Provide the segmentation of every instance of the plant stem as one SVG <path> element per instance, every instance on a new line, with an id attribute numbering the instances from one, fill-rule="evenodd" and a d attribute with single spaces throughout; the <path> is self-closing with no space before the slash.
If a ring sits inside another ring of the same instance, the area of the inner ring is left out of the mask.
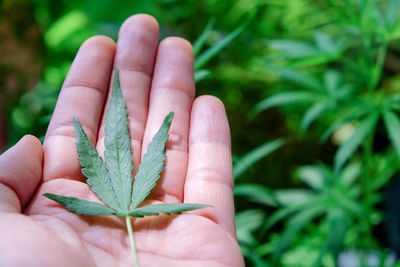
<path id="1" fill-rule="evenodd" d="M 141 267 L 140 266 L 138 262 L 135 245 L 133 233 L 132 227 L 129 214 L 126 217 L 125 215 L 126 223 L 127 227 L 130 241 L 131 250 L 134 263 L 134 266 L 139 267 Z"/>

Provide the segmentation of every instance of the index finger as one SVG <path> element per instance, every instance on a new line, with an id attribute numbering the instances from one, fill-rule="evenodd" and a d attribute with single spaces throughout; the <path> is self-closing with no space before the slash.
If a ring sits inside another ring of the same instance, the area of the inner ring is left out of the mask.
<path id="1" fill-rule="evenodd" d="M 43 177 L 44 181 L 57 178 L 83 179 L 81 172 L 75 145 L 75 137 L 72 119 L 75 114 L 78 117 L 87 135 L 94 145 L 97 138 L 97 134 L 105 100 L 108 91 L 110 75 L 111 75 L 115 49 L 115 43 L 109 38 L 101 36 L 97 36 L 89 39 L 81 46 L 68 74 L 60 93 L 57 104 L 48 128 L 44 142 L 44 162 Z"/>

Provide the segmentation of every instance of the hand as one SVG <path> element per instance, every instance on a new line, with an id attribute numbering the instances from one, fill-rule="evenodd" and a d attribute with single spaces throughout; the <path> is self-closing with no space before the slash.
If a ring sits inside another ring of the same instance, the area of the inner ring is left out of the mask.
<path id="1" fill-rule="evenodd" d="M 158 24 L 152 17 L 145 15 L 136 15 L 125 21 L 121 28 L 117 45 L 107 37 L 97 36 L 89 39 L 81 47 L 71 67 L 62 89 L 42 147 L 36 138 L 27 136 L 0 157 L 0 266 L 133 266 L 127 231 L 123 221 L 115 216 L 78 216 L 55 202 L 43 197 L 42 193 L 52 193 L 91 200 L 96 199 L 81 173 L 76 150 L 72 117 L 76 114 L 92 142 L 102 154 L 104 150 L 104 112 L 109 92 L 109 86 L 114 62 L 119 68 L 122 91 L 127 104 L 134 162 L 134 172 L 137 171 L 141 156 L 167 113 L 171 111 L 175 112 L 167 148 L 167 164 L 160 181 L 150 198 L 161 202 L 196 203 L 209 204 L 213 207 L 174 216 L 163 215 L 132 220 L 139 262 L 143 266 L 245 266 L 235 235 L 232 170 L 229 127 L 223 105 L 217 98 L 206 96 L 195 98 L 195 88 L 193 74 L 193 53 L 189 42 L 175 37 L 167 38 L 158 45 Z"/>

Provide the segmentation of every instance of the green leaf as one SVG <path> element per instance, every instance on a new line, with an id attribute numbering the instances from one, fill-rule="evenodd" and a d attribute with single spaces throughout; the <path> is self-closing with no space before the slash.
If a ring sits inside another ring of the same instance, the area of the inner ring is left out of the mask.
<path id="1" fill-rule="evenodd" d="M 204 69 L 198 69 L 200 70 L 196 70 L 194 74 L 194 78 L 196 83 L 197 83 L 208 78 L 210 75 L 211 77 L 211 71 Z"/>
<path id="2" fill-rule="evenodd" d="M 360 175 L 362 170 L 362 166 L 360 162 L 351 162 L 353 163 L 347 165 L 340 174 L 338 178 L 339 178 L 341 185 L 346 188 L 352 187 L 355 181 Z"/>
<path id="3" fill-rule="evenodd" d="M 133 178 L 132 174 L 133 164 L 132 162 L 133 158 L 131 148 L 131 142 L 129 134 L 128 121 L 126 103 L 122 96 L 118 74 L 118 69 L 116 68 L 115 70 L 112 94 L 107 112 L 105 123 L 105 133 L 106 133 L 104 141 L 105 145 L 105 150 L 104 154 L 105 158 L 105 165 L 111 178 L 111 183 L 116 195 L 121 211 L 128 212 L 131 199 L 132 182 Z"/>
<path id="4" fill-rule="evenodd" d="M 271 40 L 269 43 L 270 47 L 279 51 L 286 57 L 290 59 L 292 59 L 308 57 L 314 56 L 320 53 L 316 48 L 316 47 L 310 44 L 303 42 L 292 40 Z"/>
<path id="5" fill-rule="evenodd" d="M 290 82 L 308 89 L 311 89 L 316 91 L 320 91 L 323 87 L 321 83 L 317 78 L 310 74 L 301 71 L 296 69 L 286 68 L 282 69 L 277 70 L 277 74 L 283 79 Z"/>
<path id="6" fill-rule="evenodd" d="M 253 117 L 254 116 L 267 109 L 278 106 L 293 104 L 301 104 L 308 103 L 315 100 L 317 97 L 315 93 L 304 91 L 295 91 L 291 92 L 281 92 L 266 98 L 254 106 L 250 112 L 249 111 L 249 116 Z"/>
<path id="7" fill-rule="evenodd" d="M 334 61 L 341 57 L 339 56 L 341 55 L 333 55 L 322 53 L 313 56 L 307 57 L 306 57 L 299 59 L 293 60 L 293 62 L 288 63 L 288 67 L 306 68 L 315 66 L 329 63 Z"/>
<path id="8" fill-rule="evenodd" d="M 12 109 L 11 118 L 14 125 L 20 128 L 25 129 L 25 131 L 29 129 L 34 125 L 35 121 L 33 114 L 28 110 L 22 107 L 16 107 Z"/>
<path id="9" fill-rule="evenodd" d="M 336 94 L 335 93 L 338 89 L 341 79 L 340 75 L 337 71 L 331 70 L 329 70 L 325 72 L 323 77 L 324 81 L 324 85 L 325 85 L 328 92 L 332 95 Z"/>
<path id="10" fill-rule="evenodd" d="M 111 179 L 106 168 L 102 158 L 99 155 L 97 151 L 89 140 L 82 127 L 78 119 L 74 115 L 73 120 L 75 130 L 77 151 L 79 156 L 79 161 L 83 168 L 82 172 L 87 179 L 86 182 L 91 186 L 91 190 L 96 193 L 96 194 L 101 200 L 112 208 L 118 210 L 120 209 L 120 205 L 117 201 L 117 195 L 115 191 L 112 186 Z"/>
<path id="11" fill-rule="evenodd" d="M 161 214 L 159 213 L 166 214 L 179 214 L 183 212 L 207 207 L 211 207 L 209 205 L 197 204 L 186 204 L 188 203 L 183 204 L 179 203 L 169 203 L 165 204 L 160 204 L 148 205 L 143 207 L 137 208 L 132 209 L 129 213 L 130 216 L 136 217 L 140 217 L 156 215 Z"/>
<path id="12" fill-rule="evenodd" d="M 220 51 L 227 45 L 231 42 L 244 30 L 247 25 L 247 22 L 245 22 L 232 32 L 226 36 L 217 43 L 208 49 L 198 56 L 195 60 L 194 66 L 195 70 L 197 70 L 204 66 L 209 60 L 210 60 Z"/>
<path id="13" fill-rule="evenodd" d="M 44 37 L 46 43 L 49 47 L 53 48 L 57 48 L 64 42 L 69 41 L 68 39 L 73 35 L 77 36 L 80 31 L 91 24 L 90 20 L 84 12 L 75 10 L 67 13 L 61 17 L 50 26 L 47 30 Z M 81 38 L 86 36 L 80 36 Z"/>
<path id="14" fill-rule="evenodd" d="M 325 53 L 332 54 L 338 53 L 339 52 L 341 47 L 335 42 L 334 42 L 330 36 L 321 31 L 316 31 L 314 34 L 317 46 L 319 50 Z"/>
<path id="15" fill-rule="evenodd" d="M 258 229 L 265 223 L 266 217 L 265 211 L 261 210 L 243 210 L 245 211 L 238 212 L 235 216 L 237 237 L 239 244 L 248 246 L 250 245 L 254 246 L 258 244 L 258 242 L 254 232 Z"/>
<path id="16" fill-rule="evenodd" d="M 280 138 L 266 143 L 252 150 L 248 153 L 239 159 L 234 165 L 233 170 L 235 179 L 239 178 L 241 175 L 253 165 L 261 159 L 265 157 L 278 149 L 284 144 L 284 140 Z"/>
<path id="17" fill-rule="evenodd" d="M 102 204 L 85 200 L 80 199 L 73 197 L 69 197 L 63 196 L 47 193 L 44 194 L 44 196 L 55 201 L 64 206 L 69 210 L 74 212 L 79 215 L 83 214 L 87 216 L 92 215 L 116 215 L 117 212 L 106 206 Z"/>
<path id="18" fill-rule="evenodd" d="M 216 20 L 215 18 L 211 18 L 207 24 L 203 31 L 193 44 L 193 52 L 195 57 L 197 56 L 204 45 L 210 34 L 214 26 Z"/>
<path id="19" fill-rule="evenodd" d="M 296 206 L 301 205 L 307 203 L 313 199 L 314 199 L 316 195 L 312 190 L 306 189 L 281 189 L 275 191 L 275 197 L 278 203 L 283 206 Z"/>
<path id="20" fill-rule="evenodd" d="M 389 3 L 387 7 L 386 14 L 387 20 L 391 27 L 392 26 L 397 22 L 397 23 L 399 22 L 400 8 L 400 1 L 396 0 L 389 0 Z"/>
<path id="21" fill-rule="evenodd" d="M 386 100 L 383 105 L 389 109 L 393 109 L 398 110 L 400 105 L 400 93 L 393 93 L 395 94 L 391 94 Z"/>
<path id="22" fill-rule="evenodd" d="M 149 144 L 146 152 L 143 156 L 138 172 L 135 177 L 135 181 L 133 185 L 132 194 L 132 201 L 130 210 L 135 208 L 150 194 L 151 190 L 155 187 L 156 183 L 160 177 L 160 173 L 161 173 L 165 166 L 164 160 L 166 159 L 165 150 L 165 146 L 169 136 L 168 132 L 170 128 L 174 113 L 170 112 L 166 117 L 158 131 L 155 135 L 152 140 Z"/>
<path id="23" fill-rule="evenodd" d="M 237 196 L 243 196 L 256 203 L 262 204 L 268 206 L 277 206 L 277 202 L 276 201 L 275 196 L 272 191 L 265 187 L 261 185 L 257 184 L 237 184 L 239 185 L 235 185 L 234 191 L 234 195 Z"/>
<path id="24" fill-rule="evenodd" d="M 285 207 L 282 207 L 268 217 L 264 225 L 263 224 L 262 232 L 264 233 L 278 222 L 283 220 L 289 216 L 303 210 L 307 210 L 319 205 L 328 205 L 328 201 L 325 196 L 321 196 L 317 195 L 305 202 L 300 204 L 298 203 L 293 203 L 293 205 Z"/>
<path id="25" fill-rule="evenodd" d="M 322 135 L 321 138 L 321 142 L 325 142 L 333 133 L 343 125 L 347 123 L 355 120 L 360 118 L 370 112 L 370 108 L 362 107 L 361 105 L 357 105 L 356 108 L 352 109 L 349 113 L 335 121 Z"/>
<path id="26" fill-rule="evenodd" d="M 373 131 L 376 124 L 379 118 L 379 113 L 375 112 L 362 121 L 356 128 L 354 132 L 339 148 L 334 158 L 334 164 L 335 172 L 339 171 L 347 160 L 354 154 L 357 149 L 368 135 Z"/>
<path id="27" fill-rule="evenodd" d="M 275 259 L 288 247 L 295 236 L 309 223 L 315 218 L 320 215 L 326 212 L 327 207 L 318 203 L 313 207 L 308 208 L 310 209 L 303 210 L 291 218 L 286 225 L 284 230 L 274 252 L 273 257 Z"/>
<path id="28" fill-rule="evenodd" d="M 398 117 L 394 112 L 388 110 L 383 113 L 383 117 L 384 121 L 389 137 L 392 142 L 397 154 L 400 158 L 400 121 Z"/>
<path id="29" fill-rule="evenodd" d="M 344 213 L 343 210 L 339 209 L 333 209 L 328 212 L 327 219 L 328 230 L 327 245 L 329 246 L 330 250 L 334 252 L 334 253 L 338 253 L 341 248 L 343 244 L 345 235 L 347 228 L 347 221 Z"/>
<path id="30" fill-rule="evenodd" d="M 341 194 L 332 194 L 332 197 L 337 206 L 341 209 L 345 211 L 350 214 L 355 215 L 358 217 L 363 217 L 367 215 L 367 211 L 364 207 L 362 203 L 360 203 L 357 199 L 353 199 L 349 196 Z"/>
<path id="31" fill-rule="evenodd" d="M 295 176 L 302 181 L 312 188 L 316 190 L 320 190 L 323 188 L 324 184 L 324 175 L 320 168 L 317 166 L 302 166 L 304 167 L 299 167 L 295 172 Z"/>
<path id="32" fill-rule="evenodd" d="M 326 110 L 327 106 L 326 102 L 324 101 L 320 101 L 322 102 L 318 102 L 311 106 L 304 114 L 301 121 L 300 128 L 301 132 L 305 132 L 311 124 L 313 122 Z"/>

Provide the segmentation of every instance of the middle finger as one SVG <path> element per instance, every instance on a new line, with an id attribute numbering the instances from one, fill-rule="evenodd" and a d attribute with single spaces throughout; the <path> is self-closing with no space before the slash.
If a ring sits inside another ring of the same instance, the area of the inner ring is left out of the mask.
<path id="1" fill-rule="evenodd" d="M 129 123 L 130 137 L 132 144 L 134 168 L 134 174 L 137 170 L 140 161 L 141 147 L 147 117 L 149 92 L 158 42 L 158 23 L 152 16 L 142 15 L 135 15 L 126 20 L 121 27 L 117 44 L 115 63 L 118 66 L 120 82 L 122 93 L 127 103 Z M 105 124 L 105 118 L 108 105 L 107 105 L 103 114 L 102 124 L 99 131 L 99 136 L 97 148 L 102 155 L 104 150 Z M 108 98 L 111 98 L 111 89 Z"/>
<path id="2" fill-rule="evenodd" d="M 149 112 L 142 147 L 142 155 L 144 154 L 150 141 L 159 128 L 166 115 L 171 111 L 175 111 L 175 116 L 171 125 L 170 134 L 166 149 L 167 158 L 166 167 L 154 192 L 153 199 L 168 202 L 182 202 L 183 198 L 183 187 L 186 174 L 188 158 L 188 137 L 190 113 L 195 93 L 193 58 L 193 51 L 189 42 L 183 39 L 175 37 L 169 37 L 161 42 L 158 49 L 149 102 Z"/>

